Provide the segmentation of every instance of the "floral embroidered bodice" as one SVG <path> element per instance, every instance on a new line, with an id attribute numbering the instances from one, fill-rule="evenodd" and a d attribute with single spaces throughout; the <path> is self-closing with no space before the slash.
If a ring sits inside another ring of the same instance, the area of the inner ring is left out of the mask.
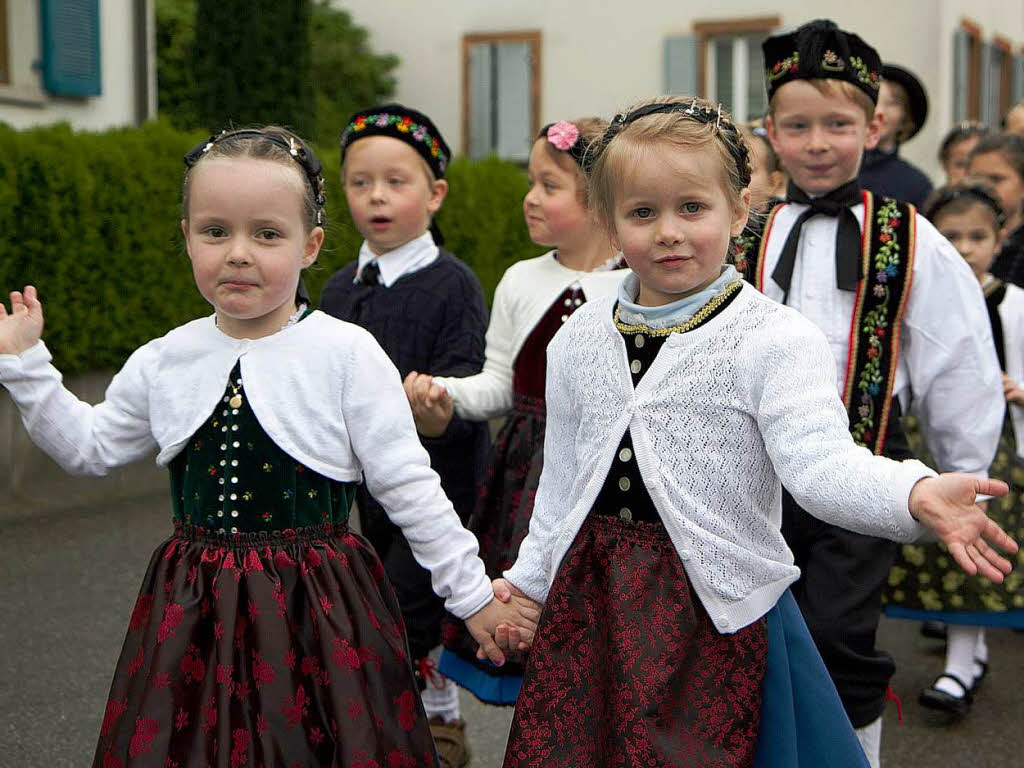
<path id="1" fill-rule="evenodd" d="M 280 449 L 263 430 L 247 401 L 239 364 L 235 364 L 220 404 L 170 465 L 174 521 L 229 533 L 291 529 L 326 523 L 341 524 L 346 523 L 357 484 L 334 481 L 307 468 Z"/>

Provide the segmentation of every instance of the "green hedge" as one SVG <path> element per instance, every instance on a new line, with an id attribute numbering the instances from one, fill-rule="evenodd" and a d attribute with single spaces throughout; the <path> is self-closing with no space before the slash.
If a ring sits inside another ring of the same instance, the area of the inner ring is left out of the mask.
<path id="1" fill-rule="evenodd" d="M 37 285 L 47 315 L 44 336 L 60 369 L 66 372 L 117 368 L 136 347 L 178 325 L 211 311 L 194 287 L 179 228 L 182 155 L 203 137 L 179 132 L 160 122 L 141 127 L 98 134 L 75 134 L 67 125 L 19 131 L 0 124 L 0 291 L 6 292 L 30 283 Z M 489 297 L 505 269 L 515 261 L 541 252 L 530 242 L 521 215 L 521 201 L 526 189 L 525 175 L 514 165 L 494 159 L 475 161 L 457 159 L 449 169 L 450 194 L 437 220 L 447 239 L 446 246 L 476 271 Z M 335 270 L 355 257 L 361 238 L 352 226 L 339 188 L 337 148 L 319 153 L 327 170 L 328 216 L 327 240 L 318 262 L 306 276 L 315 301 L 324 282 Z"/>

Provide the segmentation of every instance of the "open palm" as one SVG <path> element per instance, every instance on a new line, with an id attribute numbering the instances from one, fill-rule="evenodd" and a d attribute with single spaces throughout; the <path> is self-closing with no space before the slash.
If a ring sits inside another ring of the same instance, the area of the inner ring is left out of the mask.
<path id="1" fill-rule="evenodd" d="M 11 292 L 11 309 L 10 313 L 0 301 L 0 354 L 21 354 L 36 344 L 41 336 L 44 324 L 42 306 L 38 299 L 34 286 L 26 286 L 23 292 Z"/>

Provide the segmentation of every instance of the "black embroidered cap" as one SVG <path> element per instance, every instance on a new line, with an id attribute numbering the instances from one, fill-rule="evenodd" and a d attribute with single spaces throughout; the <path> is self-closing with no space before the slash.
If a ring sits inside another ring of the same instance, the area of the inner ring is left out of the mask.
<path id="1" fill-rule="evenodd" d="M 766 85 L 769 101 L 780 86 L 793 80 L 804 79 L 834 79 L 849 82 L 861 89 L 877 104 L 883 66 L 877 51 L 857 35 L 840 29 L 831 20 L 815 20 L 801 26 L 793 32 L 769 37 L 762 45 L 766 69 Z"/>
<path id="2" fill-rule="evenodd" d="M 911 122 L 913 126 L 900 141 L 907 141 L 918 133 L 926 121 L 929 107 L 926 90 L 920 80 L 909 70 L 894 64 L 884 64 L 882 68 L 883 79 L 900 85 L 906 93 L 908 102 L 907 108 Z"/>
<path id="3" fill-rule="evenodd" d="M 437 178 L 443 178 L 451 158 L 451 150 L 432 121 L 425 114 L 397 103 L 388 103 L 360 111 L 351 116 L 340 138 L 342 161 L 349 146 L 360 138 L 381 135 L 398 139 L 408 144 L 421 155 Z"/>

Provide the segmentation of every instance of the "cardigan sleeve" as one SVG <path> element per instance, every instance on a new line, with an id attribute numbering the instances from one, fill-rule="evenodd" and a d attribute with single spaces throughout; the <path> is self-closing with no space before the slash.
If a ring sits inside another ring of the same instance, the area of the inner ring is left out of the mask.
<path id="1" fill-rule="evenodd" d="M 51 363 L 52 356 L 41 341 L 20 355 L 0 355 L 0 382 L 6 387 L 19 410 L 24 424 L 34 442 L 70 474 L 102 476 L 114 467 L 132 462 L 154 452 L 157 446 L 150 427 L 148 402 L 149 386 L 147 377 L 157 355 L 153 341 L 137 350 L 114 377 L 107 389 L 104 402 L 94 406 L 83 402 L 63 386 L 61 375 Z"/>
<path id="2" fill-rule="evenodd" d="M 564 348 L 572 339 L 564 327 L 550 343 L 547 352 L 546 407 L 546 421 L 544 445 L 544 463 L 536 494 L 528 533 L 521 545 L 516 562 L 504 574 L 507 579 L 534 600 L 545 603 L 556 563 L 552 559 L 555 540 L 567 512 L 566 505 L 570 499 L 577 472 L 576 439 L 580 409 L 574 405 L 570 383 L 570 372 L 566 370 Z"/>
<path id="3" fill-rule="evenodd" d="M 449 500 L 442 491 L 438 475 L 431 468 L 428 454 L 418 439 L 411 412 L 397 370 L 383 350 L 368 332 L 353 326 L 352 344 L 348 348 L 349 360 L 345 368 L 342 401 L 342 413 L 355 455 L 362 467 L 368 492 L 382 505 L 391 521 L 401 529 L 418 563 L 430 572 L 433 590 L 446 601 L 446 609 L 463 620 L 477 612 L 493 599 L 493 592 L 482 562 L 477 556 L 478 545 L 474 536 L 463 527 Z"/>
<path id="4" fill-rule="evenodd" d="M 496 289 L 490 322 L 486 335 L 485 359 L 482 371 L 475 375 L 462 378 L 444 378 L 443 382 L 452 394 L 456 414 L 465 419 L 481 421 L 505 415 L 511 409 L 513 396 L 512 357 L 514 350 L 516 328 L 512 304 L 513 291 L 510 274 L 506 272 Z"/>
<path id="5" fill-rule="evenodd" d="M 914 541 L 926 531 L 909 513 L 908 503 L 911 490 L 918 480 L 936 474 L 918 461 L 897 462 L 876 455 L 853 442 L 845 409 L 837 394 L 834 362 L 827 340 L 817 327 L 790 310 L 787 317 L 757 339 L 768 348 L 745 350 L 744 356 L 753 362 L 754 370 L 748 380 L 752 390 L 756 420 L 766 449 L 778 477 L 800 505 L 817 518 L 859 533 L 901 541 Z"/>

